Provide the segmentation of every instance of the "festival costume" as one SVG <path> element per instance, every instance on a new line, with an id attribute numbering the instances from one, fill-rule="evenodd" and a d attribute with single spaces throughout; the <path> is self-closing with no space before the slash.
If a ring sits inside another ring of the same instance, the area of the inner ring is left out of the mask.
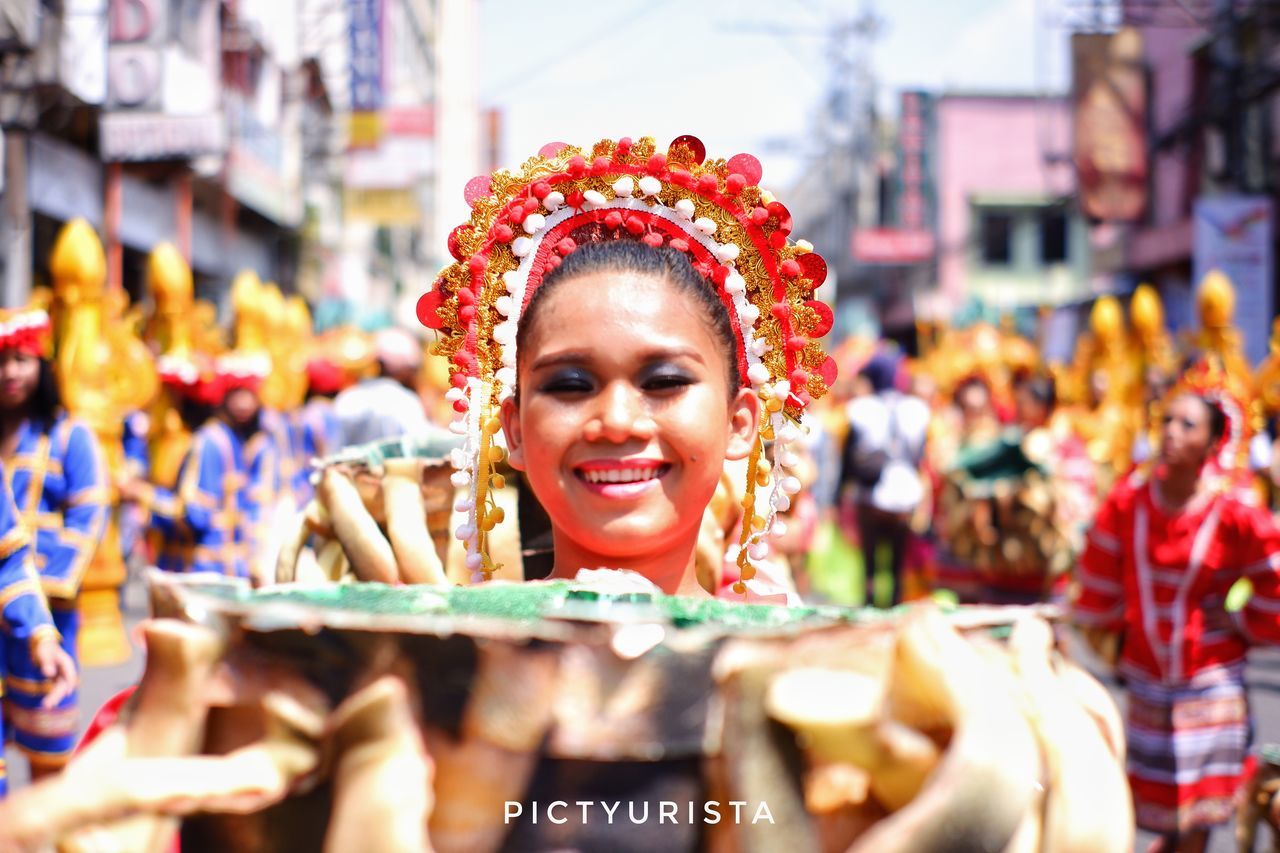
<path id="1" fill-rule="evenodd" d="M 265 533 L 269 506 L 274 506 L 285 485 L 279 449 L 272 434 L 261 428 L 246 441 L 221 419 L 211 419 L 195 433 L 190 450 L 182 465 L 176 490 L 147 485 L 141 504 L 148 510 L 152 527 L 160 533 L 161 542 L 155 565 L 163 570 L 179 572 L 206 572 L 247 578 Z M 219 399 L 228 387 L 242 384 L 254 388 L 265 374 L 264 365 L 220 358 L 217 378 Z"/>
<path id="2" fill-rule="evenodd" d="M 23 526 L 8 483 L 7 471 L 0 465 L 0 473 L 7 475 L 0 478 L 0 628 L 5 646 L 22 646 L 29 650 L 38 638 L 47 635 L 57 636 L 57 631 L 47 605 L 33 561 L 30 536 Z M 5 762 L 0 752 L 0 798 L 6 793 Z M 0 745 L 4 742 L 4 721 L 0 717 Z M 11 680 L 6 676 L 0 687 L 11 687 Z"/>
<path id="3" fill-rule="evenodd" d="M 60 413 L 50 424 L 29 419 L 20 426 L 14 453 L 6 462 L 7 486 L 14 497 L 21 523 L 34 537 L 33 561 L 65 651 L 77 660 L 77 640 L 80 617 L 76 605 L 81 581 L 106 528 L 110 500 L 105 463 L 95 435 L 83 424 Z M 32 659 L 27 643 L 6 643 L 4 658 L 6 684 L 5 715 L 12 737 L 34 760 L 55 765 L 65 761 L 75 743 L 77 695 L 73 690 L 56 708 L 41 708 L 42 700 L 52 686 Z M 6 324 L 12 331 L 0 330 L 0 350 L 15 348 L 43 358 L 49 350 L 43 333 L 31 335 L 32 330 L 48 330 L 47 316 L 39 310 L 14 314 Z"/>
<path id="4" fill-rule="evenodd" d="M 1234 454 L 1243 429 L 1238 405 L 1227 404 L 1228 430 L 1222 450 L 1201 475 L 1201 490 L 1181 510 L 1170 510 L 1161 500 L 1158 484 L 1139 472 L 1120 482 L 1106 500 L 1089 532 L 1077 575 L 1081 592 L 1074 606 L 1074 619 L 1085 627 L 1123 633 L 1119 671 L 1127 677 L 1130 697 L 1127 718 L 1129 769 L 1139 826 L 1162 833 L 1184 832 L 1217 824 L 1231 817 L 1251 731 L 1243 675 L 1249 643 L 1280 643 L 1280 534 L 1268 514 L 1244 500 L 1218 466 Z M 1196 392 L 1218 401 L 1232 395 L 1213 384 L 1224 377 L 1211 366 L 1197 368 L 1173 393 Z M 1225 612 L 1226 593 L 1241 576 L 1251 581 L 1254 594 L 1234 620 Z"/>
<path id="5" fill-rule="evenodd" d="M 455 486 L 466 491 L 457 508 L 467 519 L 454 533 L 464 542 L 473 581 L 488 580 L 497 568 L 489 554 L 488 535 L 504 516 L 492 493 L 502 483 L 493 470 L 506 456 L 496 443 L 499 404 L 515 392 L 516 339 L 519 320 L 542 279 L 584 240 L 632 239 L 685 252 L 727 309 L 736 340 L 740 374 L 762 401 L 761 440 L 750 455 L 743 506 L 748 517 L 732 553 L 743 580 L 732 587 L 741 596 L 768 555 L 768 539 L 778 512 L 787 508 L 801 484 L 787 469 L 797 461 L 786 446 L 802 437 L 798 422 L 810 402 L 825 393 L 836 378 L 836 364 L 814 341 L 832 328 L 831 309 L 811 296 L 826 276 L 826 263 L 806 244 L 789 242 L 792 220 L 787 208 L 759 187 L 760 163 L 747 153 L 724 160 L 706 160 L 702 142 L 684 135 L 661 153 L 650 138 L 601 141 L 589 150 L 552 142 L 514 174 L 504 171 L 469 181 L 465 194 L 473 209 L 472 220 L 451 232 L 448 248 L 456 260 L 418 302 L 419 320 L 441 334 L 434 351 L 450 360 L 452 387 L 447 395 L 458 414 L 450 429 L 467 440 L 453 456 Z M 765 440 L 772 440 L 772 479 L 761 465 Z"/>

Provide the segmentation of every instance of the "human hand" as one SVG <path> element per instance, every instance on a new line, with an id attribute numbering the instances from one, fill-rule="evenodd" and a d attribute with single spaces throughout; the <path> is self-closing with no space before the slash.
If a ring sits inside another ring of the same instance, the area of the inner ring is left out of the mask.
<path id="1" fill-rule="evenodd" d="M 45 635 L 35 642 L 32 649 L 32 658 L 44 677 L 53 681 L 53 685 L 42 701 L 42 708 L 54 708 L 75 689 L 78 683 L 78 676 L 75 663 L 71 657 L 61 646 L 55 637 Z"/>

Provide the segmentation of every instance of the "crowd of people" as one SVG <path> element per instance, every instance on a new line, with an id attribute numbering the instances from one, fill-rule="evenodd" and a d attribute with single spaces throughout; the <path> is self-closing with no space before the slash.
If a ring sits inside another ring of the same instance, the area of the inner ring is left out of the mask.
<path id="1" fill-rule="evenodd" d="M 1199 336 L 1177 343 L 1167 335 L 1154 292 L 1140 288 L 1128 306 L 1101 298 L 1071 364 L 1045 364 L 1035 341 L 1006 324 L 921 325 L 912 358 L 889 344 L 849 339 L 827 360 L 814 341 L 831 327 L 809 295 L 822 279 L 810 250 L 791 247 L 787 210 L 748 183 L 749 162 L 739 172 L 703 173 L 695 185 L 728 212 L 721 234 L 747 219 L 766 229 L 769 277 L 746 280 L 727 265 L 747 249 L 710 239 L 719 227 L 708 204 L 641 216 L 637 192 L 658 193 L 626 175 L 611 185 L 615 200 L 580 201 L 590 220 L 548 224 L 563 195 L 535 183 L 485 222 L 493 239 L 449 269 L 424 300 L 443 352 L 424 358 L 424 340 L 402 330 L 313 332 L 306 304 L 246 273 L 232 287 L 234 323 L 224 338 L 193 305 L 190 273 L 171 248 L 157 249 L 149 269 L 156 310 L 143 329 L 159 382 L 148 402 L 104 420 L 67 371 L 71 305 L 55 291 L 5 315 L 0 333 L 0 599 L 4 621 L 4 727 L 40 774 L 57 771 L 72 756 L 80 723 L 76 707 L 77 597 L 98 545 L 118 525 L 121 553 L 168 571 L 213 573 L 268 584 L 285 519 L 311 500 L 313 462 L 347 446 L 437 430 L 462 437 L 457 476 L 466 568 L 477 582 L 494 576 L 488 538 L 504 517 L 491 495 L 511 481 L 531 490 L 549 521 L 553 578 L 597 566 L 631 569 L 667 592 L 767 601 L 889 605 L 932 594 L 985 603 L 1057 601 L 1127 682 L 1131 781 L 1139 824 L 1161 834 L 1162 849 L 1203 850 L 1206 829 L 1227 819 L 1243 770 L 1250 732 L 1242 665 L 1249 644 L 1280 642 L 1280 540 L 1271 513 L 1276 488 L 1267 418 L 1276 415 L 1280 350 L 1255 373 L 1246 363 L 1232 321 L 1230 284 L 1219 277 L 1202 283 Z M 510 223 L 554 249 L 500 277 L 487 270 L 532 252 Z M 640 166 L 687 190 L 696 182 L 653 154 Z M 491 340 L 477 343 L 476 306 L 523 318 L 482 327 Z M 592 161 L 630 164 L 633 143 L 623 139 Z M 586 181 L 591 173 L 582 157 L 567 162 L 565 180 Z M 754 334 L 763 303 L 783 333 Z M 758 202 L 747 216 L 725 201 L 746 191 Z"/>

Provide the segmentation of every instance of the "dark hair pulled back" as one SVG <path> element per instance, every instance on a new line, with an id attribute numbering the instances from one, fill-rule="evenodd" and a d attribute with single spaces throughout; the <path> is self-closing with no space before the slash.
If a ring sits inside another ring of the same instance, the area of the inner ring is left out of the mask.
<path id="1" fill-rule="evenodd" d="M 736 339 L 727 309 L 712 285 L 693 266 L 686 254 L 669 247 L 652 247 L 632 239 L 586 240 L 594 236 L 576 232 L 575 237 L 580 246 L 565 257 L 560 265 L 545 275 L 523 312 L 517 333 L 517 359 L 526 351 L 526 344 L 534 335 L 541 307 L 559 284 L 584 275 L 603 272 L 622 273 L 651 277 L 668 283 L 676 292 L 686 295 L 696 305 L 720 347 L 725 360 L 730 394 L 735 394 L 741 385 Z"/>

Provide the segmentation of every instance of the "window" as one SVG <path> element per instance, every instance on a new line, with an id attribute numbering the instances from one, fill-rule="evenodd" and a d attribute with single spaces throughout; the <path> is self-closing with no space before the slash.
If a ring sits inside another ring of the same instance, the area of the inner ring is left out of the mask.
<path id="1" fill-rule="evenodd" d="M 1064 263 L 1068 260 L 1068 219 L 1064 210 L 1051 208 L 1042 212 L 1039 219 L 1040 235 L 1040 248 L 1041 262 L 1046 265 Z"/>
<path id="2" fill-rule="evenodd" d="M 988 265 L 1008 265 L 1011 260 L 1011 252 L 1013 217 L 1007 212 L 983 212 L 981 220 L 980 233 L 981 260 Z"/>

